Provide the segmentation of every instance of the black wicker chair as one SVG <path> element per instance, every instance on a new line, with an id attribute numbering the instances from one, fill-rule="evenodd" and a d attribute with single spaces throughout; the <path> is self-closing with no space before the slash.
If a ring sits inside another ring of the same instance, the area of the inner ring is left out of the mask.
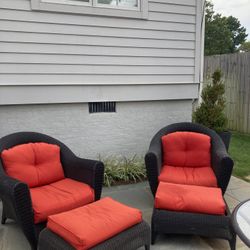
<path id="1" fill-rule="evenodd" d="M 216 132 L 201 125 L 193 123 L 183 122 L 185 123 L 178 123 L 167 126 L 158 131 L 151 141 L 149 149 L 145 157 L 145 161 L 148 180 L 153 195 L 155 196 L 158 185 L 158 177 L 161 171 L 162 165 L 162 151 L 161 136 L 178 131 L 187 131 L 201 133 L 205 134 L 211 137 L 211 156 L 212 168 L 216 176 L 218 185 L 221 189 L 223 194 L 225 193 L 230 179 L 233 167 L 233 160 L 229 157 L 223 142 Z M 225 216 L 208 215 L 204 214 L 179 212 L 158 209 L 154 209 L 152 217 L 152 223 L 151 227 L 152 233 L 152 244 L 154 243 L 158 233 L 171 234 L 190 234 L 208 237 L 221 238 L 228 240 L 230 244 L 231 249 L 235 249 L 236 237 L 231 224 L 231 214 L 227 206 Z"/>
<path id="2" fill-rule="evenodd" d="M 102 162 L 80 158 L 75 155 L 68 147 L 58 140 L 44 134 L 33 132 L 21 132 L 17 133 L 11 134 L 0 139 L 0 154 L 4 149 L 8 149 L 16 145 L 33 142 L 44 142 L 58 145 L 60 148 L 60 156 L 65 176 L 74 180 L 86 183 L 94 189 L 95 193 L 95 200 L 100 199 L 102 188 L 104 167 Z M 0 197 L 3 203 L 2 224 L 5 224 L 7 218 L 13 219 L 19 224 L 31 246 L 32 249 L 37 249 L 38 236 L 41 230 L 45 227 L 46 223 L 34 224 L 34 220 L 30 193 L 28 185 L 6 175 L 1 160 L 0 163 Z"/>

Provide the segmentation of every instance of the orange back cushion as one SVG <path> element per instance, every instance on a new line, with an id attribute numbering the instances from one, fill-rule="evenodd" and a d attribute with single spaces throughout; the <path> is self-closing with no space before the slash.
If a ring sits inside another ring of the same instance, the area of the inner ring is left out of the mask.
<path id="1" fill-rule="evenodd" d="M 204 134 L 192 132 L 175 132 L 166 135 L 162 137 L 163 157 L 164 165 L 176 166 L 183 167 L 200 167 L 211 166 L 211 155 L 210 151 L 211 147 L 211 141 L 210 137 Z"/>
<path id="2" fill-rule="evenodd" d="M 56 145 L 49 144 L 40 142 L 42 143 L 34 143 L 22 144 L 9 149 L 2 152 L 1 157 L 3 161 L 3 165 L 5 170 L 8 175 L 25 183 L 30 187 L 35 187 L 45 185 L 60 180 L 64 178 L 64 174 L 62 166 L 60 160 L 60 147 Z"/>

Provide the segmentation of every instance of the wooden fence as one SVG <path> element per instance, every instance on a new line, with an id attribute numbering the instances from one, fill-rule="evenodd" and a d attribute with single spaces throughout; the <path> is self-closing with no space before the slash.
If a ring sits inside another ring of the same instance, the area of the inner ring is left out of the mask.
<path id="1" fill-rule="evenodd" d="M 235 130 L 241 132 L 250 133 L 250 52 L 248 53 L 242 53 L 223 55 L 209 56 L 205 57 L 204 66 L 204 84 L 214 71 L 219 68 L 222 72 L 226 90 L 226 114 L 228 118 L 228 125 L 229 129 Z"/>

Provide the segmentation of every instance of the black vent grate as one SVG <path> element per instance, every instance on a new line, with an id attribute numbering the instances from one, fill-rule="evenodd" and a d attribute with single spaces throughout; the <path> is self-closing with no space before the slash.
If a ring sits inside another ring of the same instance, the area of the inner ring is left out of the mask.
<path id="1" fill-rule="evenodd" d="M 93 113 L 108 112 L 108 113 L 112 112 L 116 112 L 116 102 L 90 102 L 92 103 L 88 103 L 89 109 L 89 113 Z"/>

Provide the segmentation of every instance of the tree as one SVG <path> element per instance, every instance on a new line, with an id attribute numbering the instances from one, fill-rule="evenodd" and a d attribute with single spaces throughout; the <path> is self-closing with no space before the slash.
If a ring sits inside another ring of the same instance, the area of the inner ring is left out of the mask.
<path id="1" fill-rule="evenodd" d="M 239 51 L 242 52 L 250 52 L 250 41 L 248 41 L 244 43 L 239 47 Z"/>
<path id="2" fill-rule="evenodd" d="M 232 44 L 230 49 L 231 53 L 233 53 L 237 51 L 237 47 L 245 42 L 248 35 L 247 33 L 246 35 L 246 28 L 243 27 L 238 19 L 232 16 L 230 16 L 226 18 L 227 20 L 227 24 L 229 29 L 231 33 Z"/>
<path id="3" fill-rule="evenodd" d="M 241 25 L 239 20 L 233 16 L 225 17 L 220 14 L 216 14 L 214 11 L 212 1 L 206 1 L 206 5 L 205 28 L 205 55 L 223 54 L 232 53 L 236 52 L 238 47 L 245 42 L 247 36 L 245 28 Z"/>
<path id="4" fill-rule="evenodd" d="M 194 122 L 201 124 L 214 130 L 217 132 L 221 132 L 226 130 L 227 120 L 226 116 L 224 112 L 225 106 L 225 100 L 224 96 L 225 92 L 225 88 L 224 84 L 222 80 L 222 74 L 220 70 L 216 70 L 212 76 L 212 82 L 207 84 L 203 89 L 201 94 L 202 102 L 200 106 L 196 110 L 193 114 L 193 118 Z"/>

